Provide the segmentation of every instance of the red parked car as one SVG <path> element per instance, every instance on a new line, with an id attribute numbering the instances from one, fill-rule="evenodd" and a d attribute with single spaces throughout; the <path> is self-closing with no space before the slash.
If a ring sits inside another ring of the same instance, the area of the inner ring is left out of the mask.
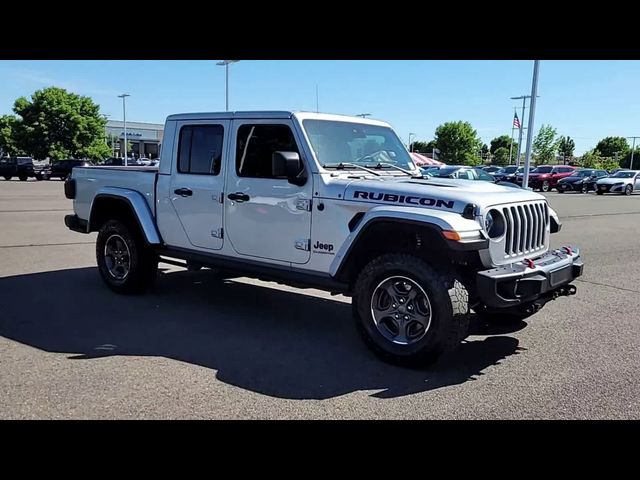
<path id="1" fill-rule="evenodd" d="M 529 179 L 528 186 L 535 190 L 546 192 L 550 191 L 557 186 L 558 181 L 573 174 L 579 168 L 571 166 L 540 166 L 529 173 Z M 523 179 L 523 175 L 521 174 L 517 177 L 516 182 L 520 185 L 522 185 Z"/>

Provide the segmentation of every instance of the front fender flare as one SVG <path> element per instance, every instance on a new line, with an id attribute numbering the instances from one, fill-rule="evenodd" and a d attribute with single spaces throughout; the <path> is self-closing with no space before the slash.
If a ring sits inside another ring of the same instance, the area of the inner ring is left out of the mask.
<path id="1" fill-rule="evenodd" d="M 376 222 L 383 221 L 405 222 L 441 230 L 456 231 L 460 233 L 469 232 L 476 232 L 481 230 L 480 225 L 474 220 L 465 219 L 458 213 L 402 206 L 394 207 L 385 205 L 369 209 L 358 223 L 356 227 L 346 239 L 338 251 L 330 267 L 330 275 L 335 277 L 339 272 L 347 260 L 352 250 L 357 244 L 359 238 L 366 229 Z"/>

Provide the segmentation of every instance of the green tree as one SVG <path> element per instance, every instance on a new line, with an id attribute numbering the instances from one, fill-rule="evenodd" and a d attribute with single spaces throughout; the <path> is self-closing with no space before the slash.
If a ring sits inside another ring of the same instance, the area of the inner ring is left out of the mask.
<path id="1" fill-rule="evenodd" d="M 627 139 L 623 137 L 606 137 L 598 142 L 595 148 L 597 154 L 602 157 L 616 157 L 616 153 L 620 156 L 624 156 L 630 149 Z"/>
<path id="2" fill-rule="evenodd" d="M 13 115 L 2 115 L 0 118 L 0 156 L 13 156 L 22 155 L 25 153 L 16 145 L 16 126 L 18 119 Z"/>
<path id="3" fill-rule="evenodd" d="M 586 152 L 581 156 L 579 161 L 580 165 L 584 168 L 591 168 L 608 170 L 612 170 L 619 167 L 618 162 L 614 158 L 608 157 L 601 157 L 596 149 Z"/>
<path id="4" fill-rule="evenodd" d="M 15 124 L 15 137 L 18 147 L 35 158 L 57 160 L 70 157 L 100 160 L 109 156 L 109 149 L 104 139 L 106 120 L 99 112 L 99 106 L 93 102 L 91 98 L 77 95 L 56 87 L 48 87 L 33 94 L 30 100 L 24 97 L 18 98 L 14 104 L 14 112 L 21 117 Z"/>
<path id="5" fill-rule="evenodd" d="M 561 136 L 558 142 L 558 152 L 562 155 L 564 159 L 569 160 L 573 157 L 574 152 L 575 148 L 575 144 L 574 140 L 570 137 Z"/>
<path id="6" fill-rule="evenodd" d="M 440 152 L 439 160 L 449 164 L 457 164 L 476 165 L 481 163 L 480 152 L 482 144 L 481 140 L 477 136 L 477 132 L 473 128 L 470 123 L 461 121 L 455 122 L 447 122 L 437 127 L 435 141 L 436 147 Z"/>
<path id="7" fill-rule="evenodd" d="M 494 152 L 493 157 L 493 161 L 492 163 L 496 165 L 507 165 L 509 162 L 509 149 L 505 147 L 500 147 Z"/>
<path id="8" fill-rule="evenodd" d="M 556 139 L 556 129 L 549 125 L 545 125 L 543 124 L 540 129 L 533 142 L 532 149 L 536 160 L 536 164 L 544 164 L 555 163 L 557 148 L 558 145 Z"/>
<path id="9" fill-rule="evenodd" d="M 632 168 L 635 170 L 640 170 L 640 148 L 636 148 L 633 157 L 633 165 L 631 165 L 631 150 L 628 151 L 621 159 L 619 163 L 619 167 L 624 168 L 628 168 L 626 169 Z"/>
<path id="10" fill-rule="evenodd" d="M 490 151 L 493 155 L 499 148 L 506 148 L 508 152 L 512 142 L 510 137 L 507 135 L 502 135 L 491 140 L 490 145 Z M 514 141 L 513 144 L 512 151 L 514 156 L 517 151 L 518 143 Z"/>

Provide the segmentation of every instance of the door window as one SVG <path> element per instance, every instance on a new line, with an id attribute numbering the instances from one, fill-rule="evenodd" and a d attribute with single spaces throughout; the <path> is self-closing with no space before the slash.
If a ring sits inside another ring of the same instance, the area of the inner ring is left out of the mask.
<path id="1" fill-rule="evenodd" d="M 263 178 L 273 178 L 272 173 L 272 154 L 277 151 L 300 153 L 289 125 L 246 124 L 239 127 L 237 135 L 236 158 L 236 169 L 238 177 Z"/>
<path id="2" fill-rule="evenodd" d="M 180 135 L 178 151 L 178 172 L 190 174 L 219 175 L 221 167 L 224 128 L 220 125 L 193 125 L 191 126 L 184 126 L 180 131 Z"/>

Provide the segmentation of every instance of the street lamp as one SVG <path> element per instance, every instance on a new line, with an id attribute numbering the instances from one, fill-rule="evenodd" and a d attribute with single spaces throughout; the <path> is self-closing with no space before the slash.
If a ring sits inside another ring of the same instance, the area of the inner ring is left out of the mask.
<path id="1" fill-rule="evenodd" d="M 529 117 L 528 125 L 527 140 L 523 181 L 523 187 L 528 188 L 529 171 L 531 156 L 531 151 L 533 136 L 533 130 L 534 124 L 537 95 L 539 68 L 539 60 L 535 60 L 533 74 Z"/>
<path id="2" fill-rule="evenodd" d="M 225 66 L 225 87 L 226 95 L 225 93 L 226 105 L 226 111 L 229 111 L 229 66 L 230 64 L 239 62 L 239 60 L 224 60 L 215 64 L 218 66 Z"/>
<path id="3" fill-rule="evenodd" d="M 118 95 L 118 98 L 122 98 L 123 106 L 123 113 L 124 135 L 124 157 L 125 161 L 124 162 L 125 166 L 128 166 L 127 155 L 127 135 L 126 112 L 126 97 L 127 97 L 131 96 L 128 94 L 122 93 L 124 94 Z"/>
<path id="4" fill-rule="evenodd" d="M 415 133 L 409 133 L 409 152 L 411 152 L 412 151 L 411 146 L 412 145 L 411 138 L 413 136 L 415 136 Z"/>

